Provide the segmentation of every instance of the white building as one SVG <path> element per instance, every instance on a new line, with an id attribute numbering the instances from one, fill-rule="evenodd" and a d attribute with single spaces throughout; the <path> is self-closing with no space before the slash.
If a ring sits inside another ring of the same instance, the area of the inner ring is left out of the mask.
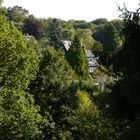
<path id="1" fill-rule="evenodd" d="M 64 46 L 67 52 L 70 48 L 71 46 L 71 41 L 66 40 L 62 40 Z"/>
<path id="2" fill-rule="evenodd" d="M 98 66 L 99 65 L 94 54 L 90 51 L 92 50 L 85 50 L 85 55 L 88 61 L 89 67 L 89 71 L 88 69 L 89 73 L 93 73 L 94 71 Z"/>
<path id="3" fill-rule="evenodd" d="M 86 50 L 85 48 L 85 57 L 87 58 L 89 66 L 89 70 L 88 71 L 90 74 L 94 72 L 94 71 L 98 66 L 99 65 L 94 54 L 92 54 L 91 50 Z M 63 44 L 66 51 L 68 51 L 70 49 L 71 45 L 71 41 L 63 40 Z"/>

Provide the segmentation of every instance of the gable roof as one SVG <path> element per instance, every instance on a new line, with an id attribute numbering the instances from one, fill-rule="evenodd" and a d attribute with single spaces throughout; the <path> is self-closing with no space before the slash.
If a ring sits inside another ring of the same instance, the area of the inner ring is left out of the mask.
<path id="1" fill-rule="evenodd" d="M 86 50 L 85 48 L 85 56 L 88 58 L 94 58 L 95 57 L 93 53 L 92 54 L 91 50 Z"/>
<path id="2" fill-rule="evenodd" d="M 64 46 L 66 50 L 67 52 L 71 46 L 71 41 L 66 40 L 62 40 Z"/>

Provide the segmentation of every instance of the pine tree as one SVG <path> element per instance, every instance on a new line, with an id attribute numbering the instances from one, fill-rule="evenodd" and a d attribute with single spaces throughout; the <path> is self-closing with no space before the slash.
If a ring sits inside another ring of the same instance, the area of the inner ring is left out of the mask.
<path id="1" fill-rule="evenodd" d="M 77 75 L 81 78 L 82 78 L 86 79 L 88 75 L 87 66 L 87 60 L 86 60 L 83 47 L 82 48 L 81 43 L 77 35 L 74 37 L 74 40 L 71 46 L 71 47 L 66 54 L 66 58 L 67 60 L 75 71 Z"/>

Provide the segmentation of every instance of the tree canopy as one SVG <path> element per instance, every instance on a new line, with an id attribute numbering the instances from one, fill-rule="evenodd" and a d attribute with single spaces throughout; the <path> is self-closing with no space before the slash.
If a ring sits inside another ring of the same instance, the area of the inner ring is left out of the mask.
<path id="1" fill-rule="evenodd" d="M 5 140 L 58 140 L 92 140 L 140 140 L 140 85 L 140 67 L 139 63 L 140 57 L 140 26 L 139 9 L 135 12 L 129 12 L 125 6 L 122 10 L 121 8 L 123 20 L 112 20 L 110 22 L 103 18 L 95 20 L 91 22 L 83 21 L 71 20 L 67 22 L 59 19 L 40 19 L 36 18 L 32 15 L 28 15 L 28 11 L 22 7 L 16 6 L 12 8 L 5 8 L 0 5 L 0 139 Z M 93 53 L 98 54 L 99 58 L 99 66 L 94 74 L 89 76 L 88 71 L 88 64 L 86 59 L 84 50 L 85 48 L 92 49 Z M 62 49 L 64 40 L 71 41 L 70 48 L 65 53 Z M 104 90 L 100 91 L 103 80 L 105 85 Z M 107 67 L 100 65 L 101 63 Z M 0 0 L 1 5 L 2 0 Z"/>
<path id="2" fill-rule="evenodd" d="M 39 113 L 39 109 L 38 107 L 34 105 L 34 100 L 33 98 L 27 91 L 28 86 L 31 80 L 35 78 L 38 69 L 39 57 L 38 52 L 36 48 L 38 46 L 27 46 L 27 45 L 23 39 L 22 35 L 14 26 L 10 26 L 5 16 L 0 15 L 0 60 L 1 58 L 0 65 L 0 135 L 1 139 L 33 139 L 38 137 L 39 138 L 43 137 L 43 135 L 39 135 L 42 133 L 41 129 L 41 124 L 43 120 L 43 119 Z"/>
<path id="3" fill-rule="evenodd" d="M 24 23 L 23 32 L 25 34 L 33 35 L 35 38 L 39 40 L 40 39 L 44 37 L 45 36 L 45 32 L 44 29 L 45 31 L 44 26 L 45 26 L 43 21 L 36 18 L 32 15 L 29 16 L 29 17 L 25 19 Z"/>
<path id="4" fill-rule="evenodd" d="M 77 35 L 76 35 L 73 42 L 72 43 L 71 47 L 70 48 L 66 54 L 66 58 L 71 66 L 72 66 L 73 70 L 75 70 L 76 74 L 80 77 L 82 78 L 86 78 L 88 77 L 88 73 L 87 66 L 88 66 L 87 61 L 85 57 L 84 49 L 82 45 L 81 47 L 81 43 Z"/>

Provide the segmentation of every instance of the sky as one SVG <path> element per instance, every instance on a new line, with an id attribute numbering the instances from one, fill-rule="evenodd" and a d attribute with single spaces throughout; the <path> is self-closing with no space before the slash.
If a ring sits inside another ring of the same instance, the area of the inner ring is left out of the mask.
<path id="1" fill-rule="evenodd" d="M 29 14 L 33 14 L 35 17 L 40 18 L 49 18 L 49 17 L 53 18 L 57 18 L 65 20 L 72 20 L 70 19 L 79 20 L 83 20 L 90 21 L 94 20 L 98 18 L 107 18 L 108 20 L 117 19 L 118 17 L 121 13 L 118 11 L 117 4 L 123 7 L 124 2 L 126 6 L 129 10 L 136 11 L 134 10 L 138 8 L 138 5 L 140 0 L 4 0 L 4 2 L 2 5 L 6 7 L 12 7 L 17 5 L 22 7 L 29 11 Z"/>

